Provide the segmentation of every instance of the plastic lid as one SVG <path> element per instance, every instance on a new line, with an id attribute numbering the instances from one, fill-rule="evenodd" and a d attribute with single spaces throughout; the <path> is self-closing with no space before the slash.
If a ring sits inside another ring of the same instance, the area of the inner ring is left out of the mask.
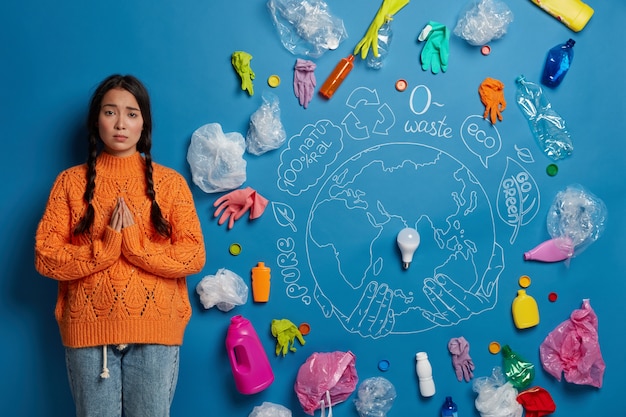
<path id="1" fill-rule="evenodd" d="M 558 172 L 558 166 L 555 164 L 550 164 L 546 167 L 546 171 L 549 176 L 555 176 Z"/>
<path id="2" fill-rule="evenodd" d="M 234 256 L 236 256 L 240 254 L 242 250 L 242 249 L 241 245 L 237 243 L 234 243 L 230 245 L 229 250 L 230 254 Z"/>
<path id="3" fill-rule="evenodd" d="M 301 323 L 298 328 L 298 329 L 302 335 L 308 335 L 310 332 L 310 325 L 307 323 Z"/>
<path id="4" fill-rule="evenodd" d="M 485 56 L 489 55 L 491 51 L 491 50 L 490 46 L 486 45 L 485 45 L 481 47 L 481 54 Z"/>
<path id="5" fill-rule="evenodd" d="M 395 86 L 396 90 L 402 92 L 406 90 L 408 86 L 408 85 L 407 81 L 403 79 L 400 79 L 396 81 Z"/>
<path id="6" fill-rule="evenodd" d="M 554 302 L 556 301 L 558 297 L 557 293 L 553 292 L 551 292 L 550 294 L 549 292 L 548 298 L 550 302 Z"/>
<path id="7" fill-rule="evenodd" d="M 384 359 L 378 362 L 378 366 L 379 370 L 384 372 L 388 370 L 390 365 L 390 363 L 388 360 Z"/>
<path id="8" fill-rule="evenodd" d="M 518 282 L 521 288 L 526 288 L 530 286 L 531 281 L 530 277 L 526 275 L 521 275 L 518 281 Z"/>
<path id="9" fill-rule="evenodd" d="M 271 75 L 270 77 L 269 75 L 268 82 L 267 80 L 269 86 L 274 88 L 279 86 L 281 81 L 279 76 L 277 75 Z"/>
<path id="10" fill-rule="evenodd" d="M 498 342 L 494 341 L 492 341 L 491 343 L 490 341 L 488 348 L 490 353 L 494 354 L 498 354 L 500 352 L 501 348 L 500 344 Z"/>

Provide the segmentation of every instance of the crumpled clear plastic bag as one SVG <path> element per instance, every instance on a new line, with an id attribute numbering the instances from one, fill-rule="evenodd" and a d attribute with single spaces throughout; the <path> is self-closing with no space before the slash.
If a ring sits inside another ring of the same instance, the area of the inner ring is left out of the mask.
<path id="1" fill-rule="evenodd" d="M 193 133 L 187 155 L 187 160 L 190 166 L 193 182 L 206 193 L 214 193 L 236 189 L 246 181 L 246 162 L 243 156 L 245 149 L 245 140 L 239 132 L 224 133 L 220 124 L 216 123 L 211 123 L 200 127 Z"/>
<path id="2" fill-rule="evenodd" d="M 359 386 L 357 393 L 358 398 L 354 400 L 355 405 L 360 417 L 385 417 L 387 413 L 393 405 L 396 395 L 396 390 L 392 383 L 383 377 L 371 377 L 363 381 Z"/>
<path id="3" fill-rule="evenodd" d="M 567 382 L 582 385 L 590 385 L 598 388 L 602 387 L 603 377 L 606 366 L 600 350 L 598 330 L 598 319 L 588 299 L 584 299 L 581 308 L 573 311 L 568 319 L 557 326 L 544 340 L 540 346 L 540 356 L 543 368 L 560 382 L 563 374 Z"/>
<path id="4" fill-rule="evenodd" d="M 596 196 L 588 191 L 581 184 L 573 184 L 568 186 L 563 190 L 557 193 L 548 212 L 547 221 L 547 229 L 552 238 L 567 238 L 571 242 L 574 256 L 579 254 L 600 237 L 605 229 L 607 218 L 607 209 L 605 203 Z"/>
<path id="5" fill-rule="evenodd" d="M 356 387 L 358 380 L 355 363 L 356 356 L 351 351 L 345 352 L 337 351 L 333 352 L 317 352 L 312 354 L 299 369 L 294 387 L 298 399 L 305 413 L 313 416 L 316 409 L 323 409 L 344 401 L 350 396 Z"/>
<path id="6" fill-rule="evenodd" d="M 461 15 L 453 32 L 455 34 L 475 46 L 485 45 L 492 40 L 498 39 L 505 35 L 509 24 L 513 21 L 513 14 L 509 7 L 503 2 L 499 0 L 474 0 L 469 4 Z"/>
<path id="7" fill-rule="evenodd" d="M 319 58 L 328 50 L 337 49 L 340 44 L 348 36 L 342 20 L 333 15 L 330 11 L 326 2 L 319 0 L 269 0 L 267 5 L 283 46 L 294 55 L 303 55 L 313 58 Z"/>
<path id="8" fill-rule="evenodd" d="M 263 104 L 252 114 L 246 138 L 246 150 L 250 153 L 256 155 L 260 155 L 266 152 L 280 148 L 286 142 L 286 133 L 280 118 L 280 113 L 279 100 L 277 96 L 271 93 L 263 94 Z"/>
<path id="9" fill-rule="evenodd" d="M 500 367 L 495 367 L 492 371 L 492 375 L 488 377 L 482 377 L 474 379 L 473 385 L 473 389 L 478 395 L 475 401 L 475 407 L 483 417 L 521 417 L 523 413 L 523 407 L 517 400 L 518 391 L 510 382 L 506 381 L 505 377 Z"/>
<path id="10" fill-rule="evenodd" d="M 249 417 L 292 417 L 292 412 L 287 408 L 279 404 L 275 404 L 270 402 L 264 402 L 259 406 L 255 406 L 252 411 L 249 415 Z"/>
<path id="11" fill-rule="evenodd" d="M 219 310 L 224 312 L 228 312 L 236 306 L 246 304 L 248 297 L 248 287 L 240 276 L 233 272 L 227 269 L 222 268 L 217 271 L 216 275 L 209 275 L 203 278 L 196 286 L 196 290 L 205 309 L 209 309 L 216 305 Z"/>

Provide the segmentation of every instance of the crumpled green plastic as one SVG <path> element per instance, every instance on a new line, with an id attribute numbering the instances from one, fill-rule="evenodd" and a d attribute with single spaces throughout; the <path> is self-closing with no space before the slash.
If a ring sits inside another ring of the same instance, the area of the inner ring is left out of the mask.
<path id="1" fill-rule="evenodd" d="M 252 81 L 255 79 L 255 74 L 250 66 L 250 62 L 253 57 L 249 53 L 242 51 L 236 51 L 232 54 L 231 61 L 232 65 L 241 79 L 241 89 L 247 91 L 249 95 L 253 96 L 254 92 L 253 85 Z"/>
<path id="2" fill-rule="evenodd" d="M 502 348 L 501 352 L 503 356 L 503 369 L 507 380 L 516 388 L 521 390 L 529 387 L 533 380 L 535 375 L 534 365 L 521 357 L 517 353 L 513 352 L 509 346 L 505 344 Z"/>
<path id="3" fill-rule="evenodd" d="M 370 46 L 375 57 L 379 57 L 378 48 L 378 34 L 381 27 L 384 23 L 392 19 L 393 15 L 395 14 L 407 4 L 409 3 L 409 0 L 383 0 L 383 1 L 377 13 L 371 23 L 365 35 L 357 45 L 354 50 L 353 54 L 356 55 L 360 54 L 362 59 L 366 59 Z"/>
<path id="4" fill-rule="evenodd" d="M 294 352 L 296 351 L 295 344 L 295 339 L 297 339 L 302 346 L 306 343 L 299 329 L 288 319 L 274 319 L 271 323 L 271 332 L 274 337 L 276 337 L 277 341 L 275 353 L 278 356 L 281 351 L 283 357 L 287 354 L 287 350 Z"/>

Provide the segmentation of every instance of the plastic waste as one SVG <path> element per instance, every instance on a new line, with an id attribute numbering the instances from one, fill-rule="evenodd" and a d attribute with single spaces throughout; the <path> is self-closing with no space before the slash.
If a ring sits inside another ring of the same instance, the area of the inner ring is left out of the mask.
<path id="1" fill-rule="evenodd" d="M 271 269 L 266 266 L 264 262 L 258 262 L 257 266 L 253 267 L 251 272 L 251 276 L 253 299 L 256 302 L 267 302 L 269 299 L 270 291 L 271 273 Z"/>
<path id="2" fill-rule="evenodd" d="M 274 382 L 274 375 L 267 356 L 254 328 L 249 320 L 240 315 L 235 315 L 231 320 L 226 337 L 226 346 L 232 372 L 237 390 L 241 393 L 247 395 L 257 393 L 269 387 Z"/>
<path id="3" fill-rule="evenodd" d="M 544 67 L 542 78 L 542 83 L 549 87 L 556 87 L 560 85 L 568 71 L 571 65 L 573 59 L 574 53 L 573 47 L 575 43 L 574 39 L 569 39 L 566 43 L 560 44 L 550 49 L 548 53 Z"/>
<path id="4" fill-rule="evenodd" d="M 465 40 L 470 44 L 476 46 L 484 45 L 493 40 L 498 39 L 505 35 L 509 25 L 513 20 L 514 16 L 511 10 L 503 1 L 497 0 L 482 0 L 478 1 L 472 0 L 465 9 L 461 13 L 453 32 L 457 36 Z"/>
<path id="5" fill-rule="evenodd" d="M 447 27 L 443 24 L 431 20 L 420 33 L 418 37 L 419 42 L 425 41 L 420 55 L 421 67 L 425 71 L 430 69 L 433 74 L 437 74 L 440 72 L 446 72 L 449 60 L 449 39 L 450 33 Z"/>
<path id="6" fill-rule="evenodd" d="M 391 25 L 391 19 L 383 24 L 379 30 L 377 35 L 378 39 L 378 56 L 376 56 L 372 53 L 367 55 L 367 66 L 373 69 L 380 69 L 382 68 L 387 57 L 393 36 L 393 31 Z"/>
<path id="7" fill-rule="evenodd" d="M 483 417 L 522 417 L 523 412 L 523 408 L 521 404 L 517 402 L 518 391 L 510 382 L 506 381 L 501 368 L 495 367 L 492 371 L 492 375 L 488 377 L 480 377 L 475 379 L 473 383 L 473 389 L 478 395 L 475 401 L 475 407 Z"/>
<path id="8" fill-rule="evenodd" d="M 294 94 L 299 100 L 299 104 L 306 109 L 312 98 L 317 83 L 314 71 L 316 68 L 316 64 L 312 61 L 298 58 L 294 67 Z"/>
<path id="9" fill-rule="evenodd" d="M 263 103 L 252 115 L 250 119 L 249 128 L 246 137 L 246 149 L 250 154 L 259 155 L 279 148 L 286 142 L 286 132 L 280 118 L 281 111 L 279 105 L 279 100 L 277 96 L 271 93 L 267 93 L 262 95 Z"/>
<path id="10" fill-rule="evenodd" d="M 426 352 L 418 352 L 416 355 L 416 371 L 418 378 L 419 387 L 420 393 L 423 397 L 431 397 L 435 395 L 436 391 L 435 385 L 432 373 L 432 367 L 429 360 Z"/>
<path id="11" fill-rule="evenodd" d="M 187 160 L 190 166 L 193 182 L 206 193 L 213 193 L 232 190 L 237 188 L 246 181 L 246 162 L 243 156 L 245 149 L 245 140 L 239 132 L 224 133 L 220 124 L 216 123 L 211 123 L 200 127 L 193 133 L 187 155 Z"/>
<path id="12" fill-rule="evenodd" d="M 539 323 L 540 319 L 538 306 L 536 301 L 532 296 L 528 295 L 524 289 L 519 289 L 517 295 L 512 304 L 512 313 L 515 326 L 519 329 L 524 329 L 536 326 Z"/>
<path id="13" fill-rule="evenodd" d="M 360 417 L 385 417 L 387 413 L 392 407 L 396 397 L 396 390 L 392 383 L 383 377 L 371 377 L 363 381 L 359 386 L 357 393 L 357 399 L 354 400 L 355 406 Z"/>
<path id="14" fill-rule="evenodd" d="M 504 97 L 504 84 L 499 80 L 488 77 L 487 76 L 479 86 L 478 90 L 481 101 L 485 107 L 485 111 L 482 118 L 486 119 L 489 115 L 490 123 L 495 124 L 497 120 L 503 121 L 502 112 L 506 107 L 506 101 Z"/>
<path id="15" fill-rule="evenodd" d="M 292 417 L 292 412 L 287 408 L 279 404 L 275 404 L 270 402 L 264 402 L 259 406 L 255 406 L 251 412 L 248 417 Z"/>
<path id="16" fill-rule="evenodd" d="M 348 57 L 342 58 L 320 88 L 319 93 L 323 98 L 329 99 L 331 98 L 347 76 L 350 73 L 354 66 L 354 55 L 349 55 Z"/>
<path id="17" fill-rule="evenodd" d="M 556 262 L 568 259 L 573 255 L 573 244 L 570 238 L 566 237 L 559 237 L 547 240 L 541 243 L 532 249 L 524 253 L 524 260 L 538 261 L 543 262 Z"/>
<path id="18" fill-rule="evenodd" d="M 573 31 L 578 32 L 584 28 L 592 16 L 594 11 L 591 7 L 579 0 L 531 0 L 532 2 L 564 24 Z"/>
<path id="19" fill-rule="evenodd" d="M 328 50 L 335 50 L 348 36 L 342 20 L 331 13 L 327 3 L 321 0 L 269 0 L 267 5 L 283 46 L 294 55 L 302 55 L 314 58 L 319 58 Z"/>
<path id="20" fill-rule="evenodd" d="M 218 270 L 216 274 L 206 276 L 196 285 L 196 290 L 205 309 L 209 309 L 215 306 L 220 310 L 224 312 L 228 312 L 236 306 L 246 304 L 248 297 L 248 287 L 240 276 L 230 270 L 222 268 Z"/>
<path id="21" fill-rule="evenodd" d="M 458 417 L 458 409 L 457 404 L 453 402 L 452 397 L 448 396 L 445 399 L 444 403 L 441 408 L 441 417 Z"/>
<path id="22" fill-rule="evenodd" d="M 502 347 L 501 352 L 503 356 L 503 369 L 507 380 L 517 389 L 525 389 L 531 384 L 535 374 L 534 364 L 528 362 L 511 349 L 508 345 Z"/>
<path id="23" fill-rule="evenodd" d="M 473 378 L 473 373 L 475 366 L 469 354 L 470 347 L 469 343 L 463 336 L 456 338 L 451 338 L 448 343 L 448 349 L 452 356 L 452 361 L 456 376 L 459 382 L 464 379 L 467 382 Z"/>
<path id="24" fill-rule="evenodd" d="M 250 63 L 252 59 L 252 55 L 244 51 L 235 51 L 231 57 L 231 63 L 236 72 L 240 78 L 241 82 L 241 89 L 247 91 L 250 96 L 254 95 L 253 81 L 255 78 L 255 73 L 251 68 Z"/>
<path id="25" fill-rule="evenodd" d="M 261 216 L 269 201 L 250 187 L 236 190 L 224 195 L 216 200 L 213 205 L 216 209 L 214 213 L 214 217 L 220 217 L 218 221 L 218 225 L 222 225 L 228 219 L 228 230 L 233 227 L 235 221 L 240 219 L 246 212 L 250 211 L 249 219 L 253 220 Z"/>
<path id="26" fill-rule="evenodd" d="M 591 306 L 589 299 L 584 299 L 581 308 L 573 311 L 569 319 L 559 324 L 555 329 L 551 331 L 540 345 L 540 356 L 543 368 L 560 382 L 563 374 L 567 382 L 582 385 L 590 385 L 598 388 L 602 386 L 604 373 L 606 366 L 601 353 L 598 330 L 598 318 Z"/>
<path id="27" fill-rule="evenodd" d="M 283 357 L 286 356 L 288 350 L 292 352 L 296 352 L 295 343 L 296 338 L 302 346 L 306 343 L 298 327 L 288 319 L 274 319 L 271 323 L 271 332 L 277 341 L 275 353 L 278 356 L 281 352 Z"/>
<path id="28" fill-rule="evenodd" d="M 570 156 L 573 151 L 573 144 L 566 126 L 565 120 L 552 108 L 551 104 L 545 96 L 542 89 L 538 84 L 527 81 L 523 75 L 516 78 L 517 87 L 516 96 L 516 100 L 519 107 L 527 121 L 533 135 L 540 148 L 547 156 L 556 161 Z"/>
<path id="29" fill-rule="evenodd" d="M 345 401 L 355 389 L 358 382 L 358 377 L 355 364 L 356 358 L 352 352 L 315 352 L 301 366 L 297 374 L 294 389 L 304 412 L 310 415 L 314 415 L 314 411 L 320 408 L 324 411 L 327 406 L 332 411 L 332 405 Z"/>
<path id="30" fill-rule="evenodd" d="M 540 387 L 532 387 L 522 392 L 517 396 L 517 400 L 523 407 L 525 411 L 525 417 L 542 417 L 551 414 L 556 411 L 556 405 L 548 391 Z"/>

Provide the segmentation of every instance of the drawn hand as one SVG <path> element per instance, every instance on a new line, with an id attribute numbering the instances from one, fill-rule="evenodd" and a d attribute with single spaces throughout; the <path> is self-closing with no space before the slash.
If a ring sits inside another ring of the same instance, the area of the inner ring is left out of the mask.
<path id="1" fill-rule="evenodd" d="M 348 330 L 354 333 L 358 333 L 362 336 L 369 336 L 373 338 L 377 338 L 385 336 L 392 331 L 395 323 L 395 317 L 391 305 L 393 297 L 393 292 L 386 283 L 379 284 L 373 280 L 366 287 L 358 303 L 348 318 L 343 315 L 340 318 Z"/>

